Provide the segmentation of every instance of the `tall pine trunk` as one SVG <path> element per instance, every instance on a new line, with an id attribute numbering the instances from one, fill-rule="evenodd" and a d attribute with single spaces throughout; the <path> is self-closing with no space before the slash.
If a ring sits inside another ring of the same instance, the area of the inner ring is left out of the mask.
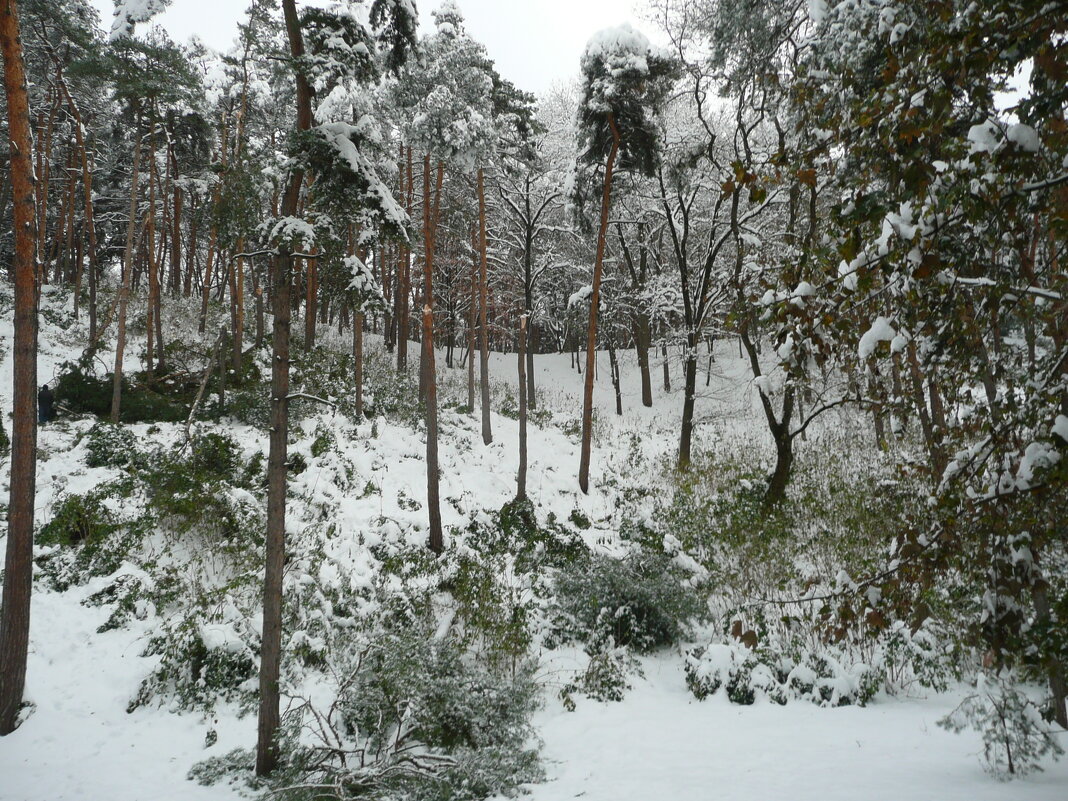
<path id="1" fill-rule="evenodd" d="M 592 424 L 594 377 L 599 299 L 611 199 L 611 184 L 614 164 L 620 143 L 620 136 L 613 117 L 609 115 L 608 119 L 611 127 L 613 139 L 611 148 L 606 161 L 600 223 L 598 232 L 597 247 L 593 275 L 593 283 L 590 301 L 590 314 L 587 335 L 586 369 L 583 402 L 581 453 L 579 475 L 579 484 L 583 493 L 588 493 L 592 440 Z"/>
<path id="2" fill-rule="evenodd" d="M 640 374 L 642 401 L 643 406 L 652 408 L 653 402 L 651 384 L 651 378 L 649 357 L 650 351 L 650 322 L 647 314 L 639 312 L 633 317 L 633 333 L 637 358 Z"/>
<path id="3" fill-rule="evenodd" d="M 305 261 L 306 294 L 305 303 L 305 349 L 310 351 L 314 348 L 316 339 L 317 325 L 318 275 L 317 260 L 311 259 Z"/>
<path id="4" fill-rule="evenodd" d="M 479 167 L 477 175 L 477 185 L 479 208 L 479 243 L 480 255 L 479 290 L 480 365 L 481 403 L 482 436 L 486 446 L 492 442 L 489 376 L 489 359 L 487 313 L 487 244 L 486 217 L 483 168 Z"/>
<path id="5" fill-rule="evenodd" d="M 137 198 L 141 148 L 140 115 L 138 113 L 134 131 L 135 143 L 132 168 L 130 193 L 129 212 L 122 272 L 122 282 L 119 292 L 118 321 L 110 419 L 113 424 L 119 424 L 121 409 L 121 395 L 123 372 L 123 363 L 126 341 L 127 310 L 129 298 L 137 219 Z"/>
<path id="6" fill-rule="evenodd" d="M 15 249 L 13 266 L 15 298 L 13 356 L 13 408 L 8 529 L 0 627 L 0 735 L 10 734 L 17 725 L 25 683 L 29 640 L 36 457 L 36 422 L 37 338 L 35 257 L 36 249 L 34 175 L 31 160 L 32 147 L 27 88 L 15 0 L 2 0 L 0 7 L 0 50 L 3 56 L 5 94 L 7 99 L 11 184 L 13 192 Z"/>
<path id="7" fill-rule="evenodd" d="M 686 357 L 684 361 L 684 401 L 680 432 L 680 446 L 677 466 L 681 470 L 687 469 L 691 461 L 692 436 L 695 402 L 697 373 L 696 335 L 692 330 L 688 332 Z"/>
<path id="8" fill-rule="evenodd" d="M 424 301 L 422 323 L 422 375 L 425 381 L 424 396 L 426 415 L 426 443 L 429 531 L 428 548 L 438 555 L 443 551 L 443 536 L 440 511 L 438 436 L 438 421 L 433 314 L 433 280 L 434 258 L 437 222 L 437 202 L 432 210 L 430 203 L 430 158 L 428 154 L 424 160 L 424 264 Z M 444 168 L 443 163 L 439 162 L 437 173 L 437 198 L 440 199 Z"/>
<path id="9" fill-rule="evenodd" d="M 242 364 L 245 316 L 244 293 L 244 259 L 238 255 L 235 259 L 235 289 L 233 301 L 234 313 L 232 327 L 232 367 L 236 374 L 240 375 Z M 237 245 L 238 254 L 244 251 L 244 238 L 239 238 Z"/>
<path id="10" fill-rule="evenodd" d="M 265 572 L 259 686 L 260 696 L 256 761 L 256 775 L 265 776 L 272 772 L 278 763 L 278 731 L 280 720 L 280 672 L 282 629 L 283 572 L 285 554 L 288 412 L 290 349 L 292 253 L 284 249 L 275 257 L 272 300 L 274 315 L 271 397 L 271 423 L 267 478 L 268 482 Z M 282 0 L 283 12 L 292 58 L 298 62 L 305 52 L 295 0 Z M 298 128 L 304 132 L 312 126 L 311 89 L 304 75 L 298 71 L 296 75 Z M 283 216 L 296 216 L 304 174 L 298 168 L 290 175 L 281 210 Z"/>
<path id="11" fill-rule="evenodd" d="M 609 355 L 611 380 L 615 397 L 616 413 L 619 417 L 623 415 L 622 405 L 619 368 L 616 350 L 610 340 L 608 345 Z"/>
<path id="12" fill-rule="evenodd" d="M 476 330 L 478 314 L 477 294 L 478 280 L 478 255 L 479 251 L 477 231 L 472 230 L 472 251 L 474 255 L 471 269 L 468 335 L 468 407 L 472 416 L 474 415 L 475 401 L 475 394 L 474 365 L 476 341 Z"/>
<path id="13" fill-rule="evenodd" d="M 397 309 L 397 345 L 396 354 L 398 371 L 406 371 L 408 366 L 407 352 L 410 335 L 411 254 L 411 247 L 403 243 L 399 249 L 397 293 L 396 303 Z M 400 185 L 406 211 L 411 217 L 414 192 L 412 154 L 410 145 L 406 150 L 402 144 L 401 149 L 402 160 L 399 165 Z"/>

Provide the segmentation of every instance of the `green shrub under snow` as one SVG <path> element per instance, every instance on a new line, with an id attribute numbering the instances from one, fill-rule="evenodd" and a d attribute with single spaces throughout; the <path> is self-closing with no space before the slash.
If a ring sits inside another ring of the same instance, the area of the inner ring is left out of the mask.
<path id="1" fill-rule="evenodd" d="M 137 441 L 133 433 L 127 428 L 106 422 L 98 422 L 89 429 L 84 438 L 86 446 L 86 465 L 90 467 L 126 467 L 137 454 Z"/>
<path id="2" fill-rule="evenodd" d="M 642 653 L 682 641 L 689 636 L 691 623 L 707 614 L 703 598 L 691 585 L 692 576 L 679 568 L 667 555 L 639 550 L 621 559 L 603 555 L 592 555 L 572 562 L 560 570 L 554 582 L 553 642 L 601 640 L 609 635 L 616 646 L 626 646 Z"/>
<path id="3" fill-rule="evenodd" d="M 119 481 L 106 483 L 87 493 L 61 496 L 53 507 L 52 518 L 37 532 L 36 543 L 40 548 L 35 559 L 41 575 L 55 590 L 63 591 L 70 587 L 83 584 L 93 577 L 110 575 L 119 568 L 151 529 L 151 519 L 146 514 L 126 511 L 122 505 L 133 491 L 132 484 L 127 478 Z"/>
<path id="4" fill-rule="evenodd" d="M 791 700 L 804 700 L 823 706 L 864 705 L 879 691 L 881 684 L 878 675 L 866 665 L 854 665 L 841 661 L 830 651 L 805 653 L 798 659 L 754 651 L 740 644 L 715 643 L 688 651 L 684 668 L 687 686 L 699 701 L 722 690 L 730 701 L 737 704 L 748 705 L 763 697 L 777 704 L 784 704 Z"/>
<path id="5" fill-rule="evenodd" d="M 823 706 L 864 705 L 882 690 L 899 690 L 914 684 L 943 691 L 953 674 L 951 657 L 930 624 L 913 631 L 900 623 L 884 628 L 864 630 L 832 642 L 810 635 L 816 624 L 812 623 L 779 629 L 760 626 L 760 636 L 753 629 L 742 633 L 741 642 L 729 637 L 688 651 L 684 667 L 688 687 L 699 700 L 723 691 L 731 702 L 746 705 L 763 698 L 779 704 L 798 699 Z"/>
<path id="6" fill-rule="evenodd" d="M 340 652 L 316 694 L 318 700 L 298 699 L 284 718 L 281 745 L 283 764 L 271 780 L 272 788 L 281 799 L 348 799 L 430 801 L 471 801 L 497 795 L 513 795 L 521 784 L 540 780 L 541 773 L 528 719 L 539 698 L 530 664 L 513 671 L 497 671 L 470 657 L 462 642 L 450 636 L 438 638 L 426 624 L 357 636 Z M 252 760 L 249 753 L 234 753 L 199 764 L 190 775 L 204 784 L 248 773 Z M 318 787 L 312 797 L 290 787 L 297 785 Z"/>

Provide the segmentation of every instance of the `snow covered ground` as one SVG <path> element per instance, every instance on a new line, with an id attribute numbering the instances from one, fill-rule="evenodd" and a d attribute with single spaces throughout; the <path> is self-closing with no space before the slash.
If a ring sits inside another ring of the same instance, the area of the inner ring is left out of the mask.
<path id="1" fill-rule="evenodd" d="M 823 709 L 809 704 L 734 706 L 717 696 L 700 703 L 686 689 L 677 654 L 644 659 L 644 673 L 622 703 L 603 704 L 579 697 L 576 711 L 566 712 L 554 691 L 568 655 L 553 653 L 545 657 L 546 701 L 535 721 L 544 746 L 548 782 L 530 788 L 532 801 L 680 799 L 830 801 L 837 799 L 930 799 L 934 801 L 1060 801 L 1068 796 L 1068 761 L 1011 784 L 998 784 L 980 769 L 978 736 L 949 734 L 934 724 L 957 704 L 955 695 L 880 700 L 866 708 Z M 0 801 L 207 801 L 239 797 L 227 786 L 205 788 L 185 779 L 195 761 L 255 742 L 255 720 L 223 706 L 213 718 L 149 706 L 128 714 L 126 708 L 156 658 L 141 657 L 150 622 L 97 634 L 108 610 L 81 604 L 96 588 L 92 584 L 56 594 L 38 586 L 34 599 L 27 695 L 37 708 L 17 733 L 0 741 Z M 595 397 L 602 423 L 593 461 L 593 490 L 588 498 L 577 490 L 578 447 L 557 427 L 531 428 L 530 493 L 542 509 L 564 517 L 579 508 L 610 538 L 615 503 L 602 482 L 614 472 L 634 468 L 633 447 L 653 483 L 664 473 L 675 447 L 681 402 L 679 364 L 672 365 L 673 393 L 663 392 L 659 365 L 654 369 L 655 405 L 641 408 L 633 354 L 623 354 L 624 416 L 616 419 L 605 354 Z M 441 444 L 445 526 L 479 509 L 497 508 L 514 494 L 517 442 L 516 422 L 495 414 L 493 446 L 483 447 L 477 420 L 449 412 L 451 433 Z M 348 446 L 360 472 L 369 471 L 390 493 L 346 506 L 353 527 L 372 512 L 420 521 L 424 512 L 383 506 L 401 490 L 416 501 L 425 497 L 421 436 L 415 431 L 385 423 L 376 442 L 369 438 Z M 722 343 L 707 390 L 702 369 L 698 418 L 703 422 L 696 439 L 733 438 L 752 448 L 765 444 L 742 363 L 733 344 Z M 53 499 L 61 487 L 84 489 L 99 477 L 91 470 L 72 477 L 71 432 L 56 425 L 42 430 L 38 522 L 48 521 Z M 564 354 L 537 357 L 539 400 L 562 416 L 577 416 L 581 379 Z M 42 334 L 41 381 L 81 349 L 46 326 Z M 0 321 L 4 355 L 0 370 L 0 403 L 10 408 L 10 319 Z M 492 369 L 497 381 L 515 384 L 515 354 L 494 354 Z M 463 382 L 466 370 L 453 370 L 451 381 Z M 208 730 L 215 730 L 218 742 L 206 746 Z M 128 368 L 136 369 L 136 346 Z"/>

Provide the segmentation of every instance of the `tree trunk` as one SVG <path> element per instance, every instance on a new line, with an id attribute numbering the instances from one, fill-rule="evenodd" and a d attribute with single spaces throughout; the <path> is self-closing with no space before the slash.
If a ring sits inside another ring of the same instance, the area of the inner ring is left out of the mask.
<path id="1" fill-rule="evenodd" d="M 528 407 L 526 395 L 526 368 L 528 321 L 528 315 L 523 315 L 520 320 L 518 347 L 519 416 L 519 466 L 517 476 L 517 491 L 516 500 L 521 501 L 526 500 L 527 460 L 527 421 Z"/>
<path id="2" fill-rule="evenodd" d="M 235 373 L 239 375 L 242 367 L 243 349 L 243 336 L 245 320 L 244 291 L 244 259 L 238 256 L 235 260 L 236 281 L 235 294 L 235 317 L 232 327 L 233 334 L 232 347 L 232 366 Z M 238 252 L 244 252 L 244 238 L 239 238 L 237 245 Z"/>
<path id="3" fill-rule="evenodd" d="M 428 548 L 436 554 L 441 554 L 443 550 L 443 535 L 440 510 L 438 439 L 438 424 L 436 394 L 436 377 L 434 361 L 433 336 L 433 311 L 429 303 L 423 307 L 423 345 L 428 373 L 425 402 L 426 406 L 426 419 L 427 497 L 429 520 Z"/>
<path id="4" fill-rule="evenodd" d="M 528 309 L 526 316 L 528 320 L 528 327 L 526 355 L 527 361 L 527 383 L 526 387 L 527 401 L 529 409 L 533 410 L 537 408 L 536 395 L 535 391 L 534 358 L 534 351 L 538 341 L 538 330 L 534 323 L 532 314 L 532 310 Z"/>
<path id="5" fill-rule="evenodd" d="M 0 612 L 0 736 L 9 734 L 16 728 L 24 691 L 29 641 L 36 459 L 36 431 L 37 332 L 34 216 L 35 212 L 34 179 L 27 87 L 15 0 L 2 0 L 0 7 L 0 50 L 3 56 L 5 94 L 7 99 L 11 182 L 14 200 L 14 274 L 13 407 L 8 525 L 2 605 Z"/>
<path id="6" fill-rule="evenodd" d="M 379 269 L 384 298 L 386 302 L 383 312 L 383 329 L 385 352 L 394 353 L 396 330 L 394 317 L 391 311 L 390 297 L 394 290 L 392 283 L 392 273 L 388 266 L 387 247 L 383 242 L 376 249 L 374 256 L 379 262 Z"/>
<path id="7" fill-rule="evenodd" d="M 661 346 L 663 361 L 663 387 L 665 392 L 671 392 L 671 385 L 669 369 L 669 359 L 667 345 L 665 341 Z"/>
<path id="8" fill-rule="evenodd" d="M 436 554 L 443 552 L 443 536 L 440 511 L 438 441 L 438 412 L 437 408 L 433 305 L 434 294 L 433 283 L 434 260 L 436 243 L 437 205 L 432 209 L 430 202 L 430 159 L 428 154 L 424 160 L 424 269 L 424 300 L 422 320 L 422 366 L 421 375 L 425 381 L 424 394 L 427 446 L 427 494 L 429 525 L 428 547 Z M 439 162 L 437 173 L 437 198 L 440 199 L 444 168 L 443 162 Z"/>
<path id="9" fill-rule="evenodd" d="M 198 333 L 203 334 L 206 329 L 210 289 L 213 273 L 214 260 L 216 255 L 217 231 L 213 224 L 210 232 L 208 250 L 204 273 L 203 283 L 201 289 L 201 309 Z"/>
<path id="10" fill-rule="evenodd" d="M 121 392 L 123 372 L 123 362 L 126 340 L 126 323 L 134 250 L 137 216 L 137 199 L 141 146 L 140 123 L 140 114 L 134 128 L 135 143 L 132 168 L 129 211 L 121 287 L 119 293 L 118 316 L 118 324 L 110 419 L 113 424 L 119 424 L 121 408 Z"/>
<path id="11" fill-rule="evenodd" d="M 636 352 L 640 375 L 643 407 L 652 407 L 653 403 L 651 384 L 651 378 L 649 358 L 651 336 L 648 315 L 637 313 L 632 320 L 632 326 Z"/>
<path id="12" fill-rule="evenodd" d="M 159 336 L 157 294 L 159 290 L 158 269 L 155 250 L 155 224 L 156 178 L 155 161 L 156 157 L 155 130 L 154 124 L 150 136 L 150 156 L 148 162 L 149 190 L 149 200 L 146 227 L 147 231 L 148 291 L 146 324 L 147 366 L 149 376 L 151 377 L 156 346 L 162 349 L 162 341 Z"/>
<path id="13" fill-rule="evenodd" d="M 306 294 L 305 305 L 305 349 L 310 351 L 314 348 L 316 339 L 317 308 L 318 290 L 318 277 L 317 260 L 310 259 L 305 261 Z"/>
<path id="14" fill-rule="evenodd" d="M 398 371 L 407 371 L 407 354 L 410 335 L 411 254 L 411 248 L 405 244 L 399 248 L 397 298 L 397 347 L 396 354 Z M 411 146 L 406 149 L 401 145 L 402 159 L 399 170 L 401 190 L 408 215 L 412 215 L 413 193 L 413 167 Z"/>
<path id="15" fill-rule="evenodd" d="M 480 258 L 479 283 L 480 369 L 481 407 L 482 434 L 485 445 L 489 445 L 492 441 L 489 375 L 489 356 L 487 314 L 487 245 L 486 216 L 483 169 L 479 167 L 477 175 L 477 185 L 479 208 L 479 242 Z"/>
<path id="16" fill-rule="evenodd" d="M 182 248 L 181 227 L 184 197 L 178 178 L 178 167 L 172 146 L 171 153 L 174 177 L 173 185 L 171 251 L 170 256 L 170 281 L 171 291 L 176 295 L 181 289 L 181 264 Z"/>
<path id="17" fill-rule="evenodd" d="M 907 361 L 912 382 L 912 397 L 920 422 L 922 431 L 929 456 L 930 475 L 933 485 L 937 486 L 944 472 L 947 462 L 942 445 L 940 435 L 933 426 L 928 410 L 923 391 L 923 379 L 914 344 L 910 343 L 907 350 Z"/>
<path id="18" fill-rule="evenodd" d="M 263 623 L 259 685 L 260 697 L 256 762 L 256 775 L 264 776 L 272 772 L 278 761 L 277 735 L 280 719 L 280 690 L 279 685 L 281 653 L 283 572 L 285 551 L 286 485 L 291 306 L 290 290 L 293 258 L 290 252 L 280 252 L 274 259 L 273 293 L 274 327 L 272 367 L 270 445 L 268 463 L 268 484 Z M 295 0 L 281 0 L 292 58 L 298 61 L 305 54 Z M 312 90 L 299 70 L 296 74 L 298 129 L 307 131 L 312 125 Z M 296 215 L 304 176 L 299 168 L 291 174 L 282 205 L 282 216 Z"/>
<path id="19" fill-rule="evenodd" d="M 364 414 L 363 393 L 363 340 L 364 312 L 354 310 L 353 319 L 353 346 L 354 368 L 355 398 L 355 413 L 358 420 L 363 418 Z"/>
<path id="20" fill-rule="evenodd" d="M 479 261 L 477 256 L 472 261 L 470 288 L 470 296 L 468 334 L 468 405 L 471 415 L 474 416 L 475 396 L 474 366 L 476 329 L 478 313 L 477 295 L 478 281 L 478 265 Z M 480 249 L 478 243 L 479 238 L 477 232 L 472 230 L 472 252 L 478 255 Z"/>
<path id="21" fill-rule="evenodd" d="M 579 484 L 583 493 L 588 493 L 592 440 L 592 424 L 594 377 L 597 329 L 597 320 L 601 280 L 611 200 L 611 184 L 614 164 L 620 142 L 620 136 L 614 120 L 610 113 L 608 119 L 612 130 L 613 140 L 605 167 L 601 214 L 593 276 L 592 293 L 590 299 L 590 315 L 587 335 L 586 374 L 584 388 L 581 452 L 579 475 Z"/>
<path id="22" fill-rule="evenodd" d="M 187 263 L 183 279 L 183 295 L 187 298 L 192 296 L 193 279 L 198 257 L 198 235 L 199 231 L 196 198 L 195 192 L 191 197 L 192 208 L 190 217 L 189 234 L 189 242 L 187 252 Z"/>
<path id="23" fill-rule="evenodd" d="M 689 345 L 684 363 L 684 401 L 680 433 L 680 440 L 678 466 L 679 470 L 685 470 L 690 466 L 691 460 L 692 435 L 696 392 L 697 369 L 696 333 L 689 331 L 687 337 L 687 341 Z M 667 373 L 667 365 L 665 360 L 665 376 Z"/>
<path id="24" fill-rule="evenodd" d="M 615 397 L 616 407 L 616 414 L 621 417 L 623 413 L 622 406 L 619 367 L 615 347 L 609 342 L 610 373 Z"/>
<path id="25" fill-rule="evenodd" d="M 785 498 L 786 488 L 792 471 L 793 455 L 793 438 L 784 426 L 782 430 L 773 432 L 776 446 L 776 462 L 765 497 L 765 504 L 770 507 L 778 503 Z"/>
<path id="26" fill-rule="evenodd" d="M 1066 682 L 1064 665 L 1053 654 L 1045 666 L 1049 684 L 1053 715 L 1054 720 L 1064 729 L 1068 729 L 1068 708 L 1066 708 L 1066 696 L 1068 696 L 1068 682 Z M 1051 619 L 1051 607 L 1048 591 L 1048 583 L 1040 574 L 1035 580 L 1033 591 L 1033 599 L 1036 615 L 1036 623 L 1043 628 L 1049 626 Z"/>

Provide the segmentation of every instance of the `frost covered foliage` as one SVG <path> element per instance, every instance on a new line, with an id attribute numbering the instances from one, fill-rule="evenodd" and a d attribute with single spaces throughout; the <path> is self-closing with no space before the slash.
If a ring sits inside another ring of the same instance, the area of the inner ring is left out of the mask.
<path id="1" fill-rule="evenodd" d="M 115 0 L 114 18 L 109 37 L 112 41 L 132 35 L 136 24 L 147 22 L 167 8 L 171 0 Z"/>
<path id="2" fill-rule="evenodd" d="M 528 720 L 539 695 L 528 653 L 531 641 L 530 618 L 544 562 L 552 548 L 533 546 L 544 538 L 533 532 L 526 561 L 504 547 L 503 527 L 517 533 L 511 509 L 457 534 L 450 550 L 437 559 L 420 543 L 410 542 L 390 520 L 364 529 L 358 537 L 338 530 L 336 498 L 328 487 L 340 481 L 342 474 L 324 469 L 315 485 L 294 481 L 294 523 L 302 532 L 288 543 L 293 554 L 286 573 L 283 690 L 292 700 L 282 725 L 282 767 L 271 783 L 281 797 L 304 798 L 292 787 L 315 788 L 317 798 L 475 799 L 516 792 L 517 785 L 538 780 L 541 774 Z M 222 697 L 227 682 L 239 694 L 249 645 L 255 650 L 255 633 L 246 627 L 255 612 L 234 606 L 259 596 L 249 587 L 234 584 L 223 608 L 233 613 L 183 636 L 167 636 L 179 648 L 192 644 L 191 659 L 199 655 L 202 681 Z M 213 781 L 245 771 L 243 758 L 233 756 L 201 765 L 194 771 L 201 781 Z M 324 468 L 340 459 L 334 445 L 317 446 L 315 461 Z M 206 634 L 216 643 L 203 653 Z"/>
<path id="3" fill-rule="evenodd" d="M 700 701 L 722 690 L 732 703 L 748 705 L 763 697 L 777 704 L 785 704 L 791 700 L 804 700 L 823 706 L 865 705 L 882 686 L 879 674 L 867 665 L 853 663 L 842 650 L 831 648 L 814 649 L 794 658 L 768 650 L 753 650 L 744 645 L 728 642 L 699 647 L 687 653 L 684 668 L 688 688 Z"/>
<path id="4" fill-rule="evenodd" d="M 356 309 L 364 311 L 368 311 L 385 307 L 386 301 L 380 284 L 372 268 L 359 258 L 355 256 L 345 257 L 343 264 L 347 272 L 352 277 L 347 288 Z"/>
<path id="5" fill-rule="evenodd" d="M 691 624 L 705 614 L 703 600 L 693 585 L 693 575 L 679 568 L 665 555 L 652 552 L 637 551 L 621 559 L 605 555 L 594 554 L 565 566 L 556 577 L 554 587 L 555 606 L 553 642 L 581 641 L 590 642 L 610 642 L 615 645 L 626 646 L 643 653 L 679 642 L 687 637 Z"/>
<path id="6" fill-rule="evenodd" d="M 991 774 L 1002 779 L 1009 779 L 1042 769 L 1039 762 L 1050 757 L 1058 759 L 1064 752 L 1050 726 L 1042 716 L 1032 700 L 1017 687 L 1011 676 L 1001 675 L 990 676 L 982 673 L 978 676 L 975 690 L 951 713 L 939 721 L 939 726 L 958 733 L 966 729 L 975 729 L 982 734 L 984 766 Z"/>
<path id="7" fill-rule="evenodd" d="M 376 635 L 351 656 L 350 663 L 336 666 L 327 695 L 331 702 L 318 706 L 311 700 L 300 701 L 284 722 L 288 770 L 301 776 L 302 783 L 317 786 L 321 797 L 461 801 L 514 793 L 519 784 L 538 780 L 541 776 L 536 751 L 531 748 L 529 719 L 538 695 L 529 669 L 508 673 L 495 672 L 468 658 L 463 647 L 453 638 L 436 639 L 432 630 L 417 626 Z"/>
<path id="8" fill-rule="evenodd" d="M 53 506 L 51 519 L 43 526 L 36 537 L 35 560 L 41 578 L 57 591 L 84 584 L 93 577 L 108 576 L 120 568 L 130 552 L 137 548 L 149 532 L 151 520 L 135 506 L 125 503 L 132 485 L 122 480 L 103 483 L 89 493 L 64 495 Z"/>
<path id="9" fill-rule="evenodd" d="M 260 476 L 244 462 L 243 454 L 232 438 L 218 433 L 200 433 L 186 446 L 173 449 L 157 444 L 141 446 L 123 429 L 99 423 L 86 433 L 86 463 L 119 474 L 87 493 L 61 496 L 37 537 L 35 560 L 42 578 L 58 590 L 93 582 L 94 590 L 86 603 L 111 609 L 101 631 L 128 625 L 135 619 L 152 622 L 145 654 L 160 657 L 131 706 L 136 706 L 157 698 L 174 698 L 183 707 L 209 708 L 221 699 L 237 697 L 241 684 L 254 673 L 257 637 L 252 624 L 259 597 L 255 579 L 263 522 L 260 504 L 248 488 L 257 486 Z"/>
<path id="10" fill-rule="evenodd" d="M 667 53 L 651 45 L 645 36 L 627 25 L 601 31 L 591 38 L 581 59 L 584 87 L 577 114 L 578 154 L 570 201 L 579 211 L 585 204 L 585 198 L 594 188 L 596 167 L 603 166 L 617 136 L 619 141 L 618 169 L 651 176 L 658 164 L 659 138 L 656 115 L 671 89 L 678 67 Z"/>
<path id="11" fill-rule="evenodd" d="M 684 668 L 688 687 L 699 700 L 723 690 L 730 702 L 747 705 L 764 698 L 778 704 L 801 700 L 825 706 L 864 705 L 881 692 L 904 692 L 918 686 L 943 692 L 956 676 L 955 657 L 946 628 L 927 621 L 914 631 L 899 621 L 888 626 L 877 618 L 855 622 L 847 629 L 824 602 L 765 608 L 756 614 L 735 614 L 729 631 L 709 644 L 688 651 Z"/>
<path id="12" fill-rule="evenodd" d="M 838 430 L 810 443 L 801 454 L 796 475 L 783 502 L 770 512 L 763 502 L 764 479 L 747 445 L 734 454 L 724 447 L 713 461 L 698 461 L 685 483 L 643 523 L 626 527 L 623 534 L 650 549 L 660 547 L 680 565 L 690 564 L 705 571 L 712 617 L 722 622 L 720 634 L 709 647 L 729 649 L 738 670 L 726 677 L 718 667 L 706 676 L 708 659 L 691 653 L 689 670 L 695 695 L 705 695 L 727 686 L 729 694 L 747 703 L 764 696 L 780 702 L 800 697 L 820 703 L 864 703 L 877 691 L 900 694 L 918 686 L 942 689 L 966 668 L 973 653 L 960 629 L 960 619 L 975 614 L 975 599 L 947 577 L 922 595 L 923 607 L 872 609 L 883 600 L 878 589 L 860 586 L 852 577 L 875 573 L 885 560 L 888 520 L 908 527 L 910 517 L 922 509 L 910 480 L 902 478 L 889 461 L 842 459 L 840 454 L 854 452 L 852 435 Z M 819 681 L 789 682 L 793 670 L 814 672 Z"/>
<path id="13" fill-rule="evenodd" d="M 821 4 L 797 95 L 805 129 L 820 132 L 813 144 L 828 172 L 837 199 L 828 217 L 825 289 L 809 301 L 829 311 L 829 332 L 875 388 L 874 399 L 883 412 L 919 420 L 920 460 L 932 499 L 927 513 L 899 532 L 873 607 L 893 615 L 953 581 L 953 592 L 972 601 L 965 620 L 969 639 L 992 649 L 999 666 L 1032 665 L 1062 689 L 1066 619 L 1049 600 L 1065 593 L 1057 571 L 1067 548 L 1061 511 L 1068 505 L 1067 442 L 1056 433 L 1068 391 L 1064 320 L 1068 318 L 1063 258 L 1068 132 L 1064 129 L 1066 51 L 1054 44 L 1064 37 L 1065 4 L 998 0 L 981 3 L 953 0 L 933 15 L 927 2 Z M 1027 85 L 1004 110 L 999 99 L 1025 65 L 1032 66 Z M 1058 716 L 1067 723 L 1061 696 Z"/>
<path id="14" fill-rule="evenodd" d="M 397 104 L 408 113 L 404 128 L 405 140 L 437 161 L 443 162 L 463 172 L 470 172 L 492 153 L 497 135 L 493 107 L 494 84 L 491 72 L 492 65 L 483 46 L 466 34 L 461 13 L 454 3 L 446 3 L 434 13 L 436 31 L 424 40 L 422 65 L 412 67 L 398 88 Z"/>

